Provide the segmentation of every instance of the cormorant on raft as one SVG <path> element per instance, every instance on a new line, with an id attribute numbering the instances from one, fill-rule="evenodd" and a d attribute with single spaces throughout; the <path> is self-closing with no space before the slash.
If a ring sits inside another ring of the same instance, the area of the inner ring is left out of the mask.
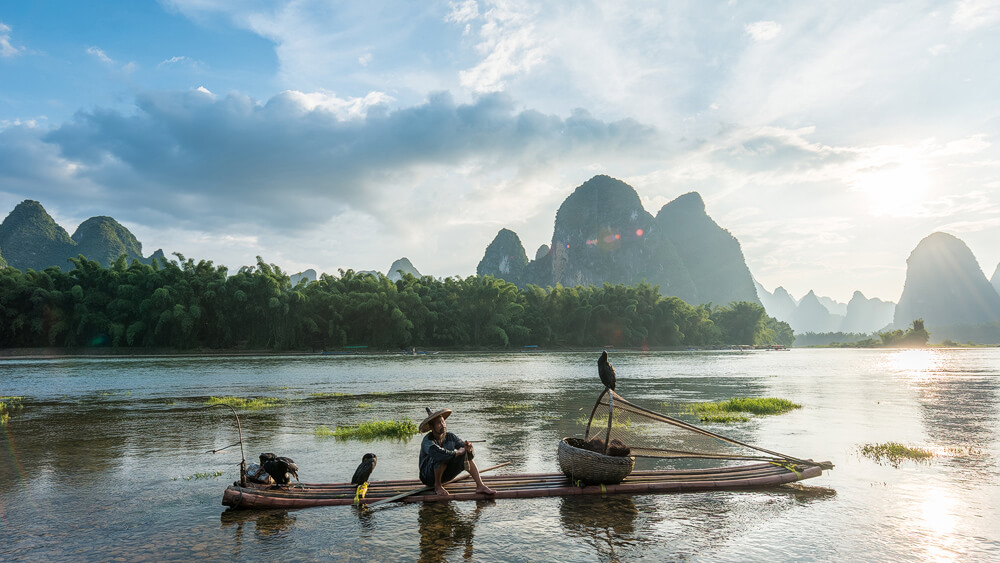
<path id="1" fill-rule="evenodd" d="M 615 371 L 608 359 L 608 355 L 605 349 L 597 362 L 599 375 L 602 382 L 609 389 L 614 390 L 616 385 L 616 376 Z"/>
<path id="2" fill-rule="evenodd" d="M 299 479 L 297 472 L 298 468 L 294 461 L 287 457 L 281 456 L 277 456 L 272 453 L 264 453 L 259 456 L 261 467 L 273 478 L 276 485 L 287 485 L 292 477 Z"/>
<path id="3" fill-rule="evenodd" d="M 366 453 L 363 457 L 352 478 L 351 484 L 356 485 L 355 503 L 357 504 L 359 500 L 364 498 L 367 491 L 369 478 L 377 463 L 377 456 L 373 453 Z"/>

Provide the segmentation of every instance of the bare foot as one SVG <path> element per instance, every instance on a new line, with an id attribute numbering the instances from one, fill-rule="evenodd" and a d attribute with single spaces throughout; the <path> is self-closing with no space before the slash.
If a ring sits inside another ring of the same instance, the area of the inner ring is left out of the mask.
<path id="1" fill-rule="evenodd" d="M 435 493 L 439 496 L 443 496 L 447 497 L 452 495 L 447 491 L 447 490 L 442 487 L 435 487 Z"/>
<path id="2" fill-rule="evenodd" d="M 476 487 L 476 492 L 481 494 L 492 495 L 496 494 L 496 491 L 490 488 L 485 485 L 481 485 Z"/>

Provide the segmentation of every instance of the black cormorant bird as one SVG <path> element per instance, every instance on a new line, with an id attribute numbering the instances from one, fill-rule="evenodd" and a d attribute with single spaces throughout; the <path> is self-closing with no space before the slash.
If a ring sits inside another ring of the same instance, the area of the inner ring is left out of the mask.
<path id="1" fill-rule="evenodd" d="M 277 456 L 272 453 L 264 453 L 259 456 L 261 467 L 273 478 L 276 485 L 287 485 L 292 477 L 299 479 L 297 472 L 298 468 L 294 461 L 287 457 Z"/>
<path id="2" fill-rule="evenodd" d="M 363 499 L 367 491 L 369 478 L 377 463 L 377 456 L 373 453 L 366 453 L 363 457 L 352 478 L 351 483 L 356 486 L 355 504 L 359 503 L 359 499 Z"/>
<path id="3" fill-rule="evenodd" d="M 371 474 L 377 463 L 377 456 L 373 453 L 366 453 L 363 457 L 352 478 L 351 483 L 355 485 L 361 485 L 369 480 Z"/>
<path id="4" fill-rule="evenodd" d="M 616 376 L 615 371 L 608 359 L 608 355 L 605 349 L 597 362 L 599 375 L 602 382 L 609 389 L 614 390 L 616 385 Z"/>

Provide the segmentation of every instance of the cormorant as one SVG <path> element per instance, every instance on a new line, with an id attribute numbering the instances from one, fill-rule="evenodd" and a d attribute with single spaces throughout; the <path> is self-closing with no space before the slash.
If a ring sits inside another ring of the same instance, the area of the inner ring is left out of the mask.
<path id="1" fill-rule="evenodd" d="M 602 382 L 609 389 L 614 390 L 616 385 L 616 375 L 614 369 L 608 360 L 608 355 L 605 349 L 597 362 L 599 375 Z"/>
<path id="2" fill-rule="evenodd" d="M 273 478 L 276 485 L 286 485 L 290 482 L 290 478 L 293 477 L 297 480 L 299 479 L 297 472 L 298 468 L 294 461 L 287 457 L 277 456 L 272 453 L 264 453 L 259 456 L 261 467 Z"/>
<path id="3" fill-rule="evenodd" d="M 355 505 L 357 504 L 364 498 L 367 491 L 369 478 L 377 463 L 377 456 L 373 453 L 366 453 L 363 457 L 352 478 L 351 483 L 356 485 Z"/>

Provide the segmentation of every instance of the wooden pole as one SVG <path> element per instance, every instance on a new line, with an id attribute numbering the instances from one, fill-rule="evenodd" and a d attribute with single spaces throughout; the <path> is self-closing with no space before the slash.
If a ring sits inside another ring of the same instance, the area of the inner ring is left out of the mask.
<path id="1" fill-rule="evenodd" d="M 613 400 L 614 394 L 609 390 L 611 389 L 605 388 L 608 389 L 609 405 L 609 417 L 605 442 L 604 455 L 608 455 L 611 440 L 610 435 L 612 427 L 613 411 Z"/>
<path id="2" fill-rule="evenodd" d="M 394 496 L 371 503 L 367 506 L 374 507 L 427 491 L 434 488 L 431 486 L 424 486 Z M 504 462 L 479 471 L 480 474 L 505 466 L 510 464 L 510 462 Z M 472 474 L 465 473 L 449 481 L 444 484 L 449 484 L 469 478 Z"/>

